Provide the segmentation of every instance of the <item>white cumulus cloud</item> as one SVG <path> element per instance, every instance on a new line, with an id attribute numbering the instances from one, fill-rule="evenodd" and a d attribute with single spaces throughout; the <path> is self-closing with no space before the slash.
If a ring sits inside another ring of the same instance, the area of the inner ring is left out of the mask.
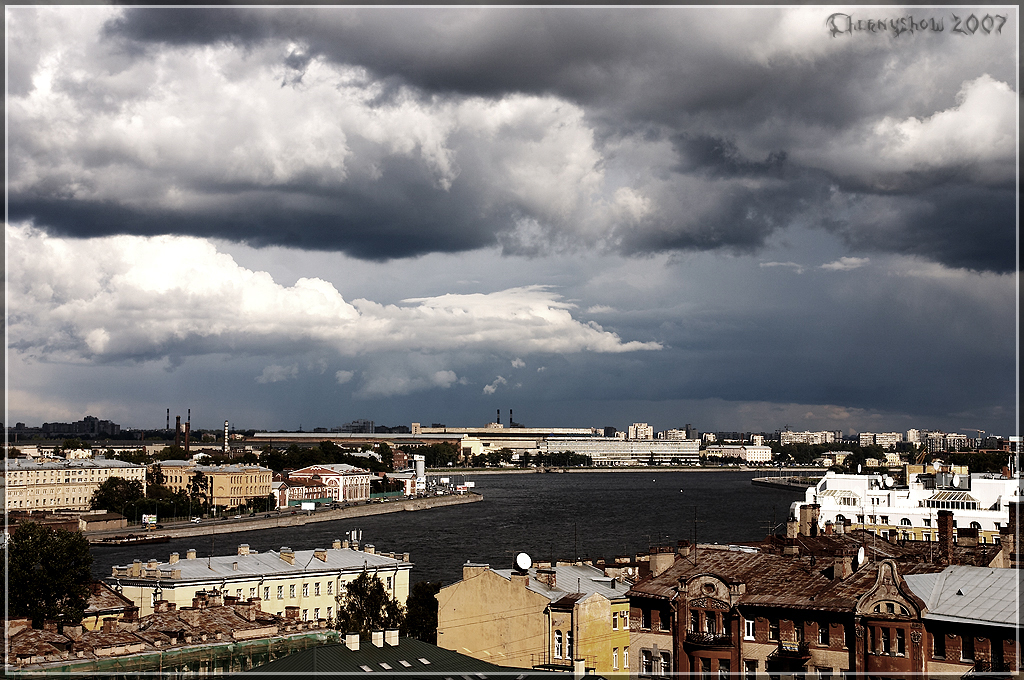
<path id="1" fill-rule="evenodd" d="M 335 373 L 335 378 L 338 384 L 345 384 L 351 381 L 354 376 L 354 371 L 340 370 Z"/>
<path id="2" fill-rule="evenodd" d="M 842 257 L 840 259 L 832 262 L 821 265 L 819 268 L 834 271 L 846 271 L 856 269 L 865 266 L 870 263 L 870 258 Z"/>
<path id="3" fill-rule="evenodd" d="M 258 383 L 263 384 L 276 383 L 297 377 L 298 373 L 298 365 L 285 366 L 275 365 L 270 365 L 265 367 L 261 375 L 254 380 Z"/>
<path id="4" fill-rule="evenodd" d="M 503 385 L 507 384 L 507 380 L 503 377 L 499 375 L 493 382 L 487 385 L 483 389 L 483 393 L 489 395 L 495 393 L 499 385 Z"/>

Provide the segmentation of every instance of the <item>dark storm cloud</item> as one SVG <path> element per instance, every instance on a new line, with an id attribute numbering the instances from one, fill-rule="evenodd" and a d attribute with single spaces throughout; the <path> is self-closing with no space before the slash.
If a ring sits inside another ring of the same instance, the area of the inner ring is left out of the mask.
<path id="1" fill-rule="evenodd" d="M 174 177 L 176 183 L 191 184 L 197 200 L 183 206 L 134 208 L 117 199 L 78 198 L 54 176 L 11 191 L 11 216 L 75 235 L 182 232 L 251 242 L 337 250 L 371 260 L 500 245 L 510 253 L 534 253 L 569 243 L 606 243 L 628 255 L 673 250 L 757 250 L 775 232 L 796 223 L 823 226 L 838 232 L 853 249 L 917 254 L 951 266 L 1007 272 L 1015 221 L 1010 190 L 992 189 L 1013 181 L 1004 170 L 977 180 L 978 159 L 945 158 L 922 170 L 920 159 L 873 166 L 858 141 L 872 135 L 878 120 L 919 120 L 956 107 L 962 83 L 986 74 L 1001 82 L 1014 82 L 1012 60 L 1001 59 L 994 39 L 974 44 L 843 40 L 804 35 L 786 21 L 787 10 L 474 8 L 294 9 L 128 8 L 102 28 L 111 50 L 138 60 L 153 59 L 163 50 L 203 45 L 233 46 L 244 52 L 277 45 L 283 87 L 301 88 L 314 61 L 363 68 L 376 90 L 369 107 L 385 107 L 406 97 L 430 106 L 458 105 L 478 96 L 496 102 L 508 96 L 551 97 L 581 109 L 592 136 L 593 168 L 611 178 L 632 177 L 625 185 L 652 205 L 643 214 L 599 213 L 618 189 L 611 180 L 587 190 L 598 196 L 589 206 L 554 206 L 509 185 L 525 172 L 501 174 L 501 154 L 474 156 L 478 142 L 455 129 L 442 135 L 460 169 L 443 190 L 422 162 L 370 152 L 373 173 L 354 173 L 326 188 L 314 174 L 244 187 L 216 177 Z M 837 189 L 846 203 L 865 204 L 884 193 L 885 218 L 837 209 L 829 194 Z M 76 98 L 109 108 L 111 98 L 80 87 Z M 675 158 L 652 158 L 659 140 L 670 144 Z M 611 150 L 619 143 L 635 146 L 629 160 Z M 102 149 L 90 148 L 86 164 L 101 165 Z M 535 224 L 532 244 L 519 232 L 524 224 Z M 541 131 L 522 128 L 514 134 L 527 141 Z M 359 134 L 346 130 L 347 142 L 359 150 Z M 846 171 L 850 158 L 862 163 L 858 172 Z M 11 168 L 20 167 L 15 143 Z M 575 229 L 587 222 L 586 237 Z"/>

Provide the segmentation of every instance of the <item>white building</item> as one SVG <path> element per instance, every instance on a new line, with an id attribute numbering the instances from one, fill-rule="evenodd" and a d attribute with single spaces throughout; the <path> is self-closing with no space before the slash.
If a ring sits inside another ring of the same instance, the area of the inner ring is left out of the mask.
<path id="1" fill-rule="evenodd" d="M 633 440 L 650 440 L 654 439 L 654 427 L 646 423 L 634 423 L 628 427 L 628 434 L 627 438 Z"/>
<path id="2" fill-rule="evenodd" d="M 832 431 L 819 431 L 813 432 L 809 431 L 797 432 L 783 431 L 779 433 L 780 435 L 780 445 L 795 444 L 799 443 L 808 444 L 825 444 L 837 441 L 836 432 Z"/>
<path id="3" fill-rule="evenodd" d="M 685 429 L 668 429 L 657 434 L 657 439 L 672 440 L 683 440 L 687 439 L 687 434 Z"/>
<path id="4" fill-rule="evenodd" d="M 699 440 L 622 440 L 610 438 L 601 438 L 559 439 L 551 438 L 538 444 L 540 452 L 545 454 L 569 451 L 582 455 L 591 456 L 594 466 L 615 466 L 646 465 L 652 461 L 659 465 L 682 464 L 699 464 Z"/>
<path id="5" fill-rule="evenodd" d="M 127 566 L 114 566 L 107 582 L 140 607 L 141 617 L 152 613 L 154 602 L 162 599 L 176 604 L 178 608 L 191 606 L 196 592 L 214 590 L 243 599 L 261 598 L 262 610 L 283 615 L 286 606 L 298 606 L 301 620 L 331 619 L 336 613 L 336 596 L 344 592 L 343 585 L 356 578 L 365 570 L 379 577 L 390 595 L 404 605 L 409 593 L 411 564 L 409 554 L 377 553 L 372 545 L 364 545 L 362 550 L 346 541 L 335 540 L 330 549 L 294 550 L 286 547 L 261 553 L 250 551 L 247 544 L 239 545 L 236 555 L 197 558 L 196 550 L 188 550 L 184 559 L 172 552 L 168 561 L 137 561 Z"/>
<path id="6" fill-rule="evenodd" d="M 369 471 L 346 464 L 329 464 L 315 465 L 290 472 L 288 478 L 291 483 L 301 482 L 310 483 L 318 481 L 325 485 L 326 496 L 340 502 L 355 502 L 370 499 L 370 487 L 371 475 Z"/>
<path id="7" fill-rule="evenodd" d="M 877 445 L 887 450 L 895 448 L 897 443 L 902 442 L 902 434 L 898 432 L 878 433 L 862 432 L 859 436 L 859 442 L 862 447 L 873 445 Z"/>
<path id="8" fill-rule="evenodd" d="M 71 460 L 57 459 L 8 459 L 4 479 L 6 489 L 4 506 L 6 510 L 86 510 L 90 508 L 90 499 L 101 484 L 111 477 L 119 477 L 140 482 L 144 494 L 146 489 L 146 466 L 101 458 Z"/>
<path id="9" fill-rule="evenodd" d="M 947 471 L 925 471 L 924 466 L 907 466 L 909 486 L 896 486 L 880 474 L 838 474 L 829 470 L 816 486 L 807 489 L 805 499 L 808 504 L 817 503 L 820 507 L 820 527 L 827 521 L 835 523 L 850 520 L 852 529 L 861 528 L 899 538 L 914 540 L 937 540 L 937 511 L 941 509 L 952 510 L 956 526 L 978 528 L 979 542 L 998 542 L 999 529 L 1009 521 L 1009 502 L 1020 500 L 1020 480 L 987 473 L 955 475 Z"/>
<path id="10" fill-rule="evenodd" d="M 772 451 L 770 447 L 761 445 L 748 444 L 743 446 L 743 457 L 748 464 L 757 464 L 770 462 L 772 459 Z"/>

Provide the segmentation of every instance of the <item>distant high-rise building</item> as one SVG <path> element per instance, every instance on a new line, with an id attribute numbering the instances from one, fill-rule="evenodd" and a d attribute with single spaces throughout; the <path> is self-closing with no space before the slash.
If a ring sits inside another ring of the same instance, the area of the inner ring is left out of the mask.
<path id="1" fill-rule="evenodd" d="M 635 423 L 629 426 L 628 431 L 627 438 L 631 440 L 650 440 L 654 438 L 654 431 L 653 427 L 646 423 Z"/>

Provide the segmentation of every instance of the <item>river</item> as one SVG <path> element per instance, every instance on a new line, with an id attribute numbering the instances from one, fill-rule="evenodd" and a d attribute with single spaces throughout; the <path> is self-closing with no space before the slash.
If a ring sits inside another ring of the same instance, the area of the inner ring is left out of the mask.
<path id="1" fill-rule="evenodd" d="M 791 503 L 804 497 L 800 492 L 751 486 L 750 479 L 763 473 L 748 471 L 653 471 L 643 472 L 466 475 L 484 497 L 483 502 L 414 512 L 405 512 L 289 527 L 176 539 L 163 544 L 93 548 L 93 574 L 101 578 L 111 575 L 110 567 L 153 558 L 166 562 L 169 554 L 195 548 L 198 556 L 233 553 L 242 542 L 259 551 L 326 547 L 352 530 L 361 530 L 364 543 L 373 543 L 378 551 L 409 552 L 414 565 L 412 581 L 431 580 L 449 584 L 461 578 L 461 565 L 467 561 L 488 563 L 495 568 L 510 568 L 517 552 L 527 552 L 534 560 L 595 559 L 645 552 L 649 546 L 696 538 L 701 543 L 729 543 L 761 540 L 772 526 L 784 521 Z"/>

